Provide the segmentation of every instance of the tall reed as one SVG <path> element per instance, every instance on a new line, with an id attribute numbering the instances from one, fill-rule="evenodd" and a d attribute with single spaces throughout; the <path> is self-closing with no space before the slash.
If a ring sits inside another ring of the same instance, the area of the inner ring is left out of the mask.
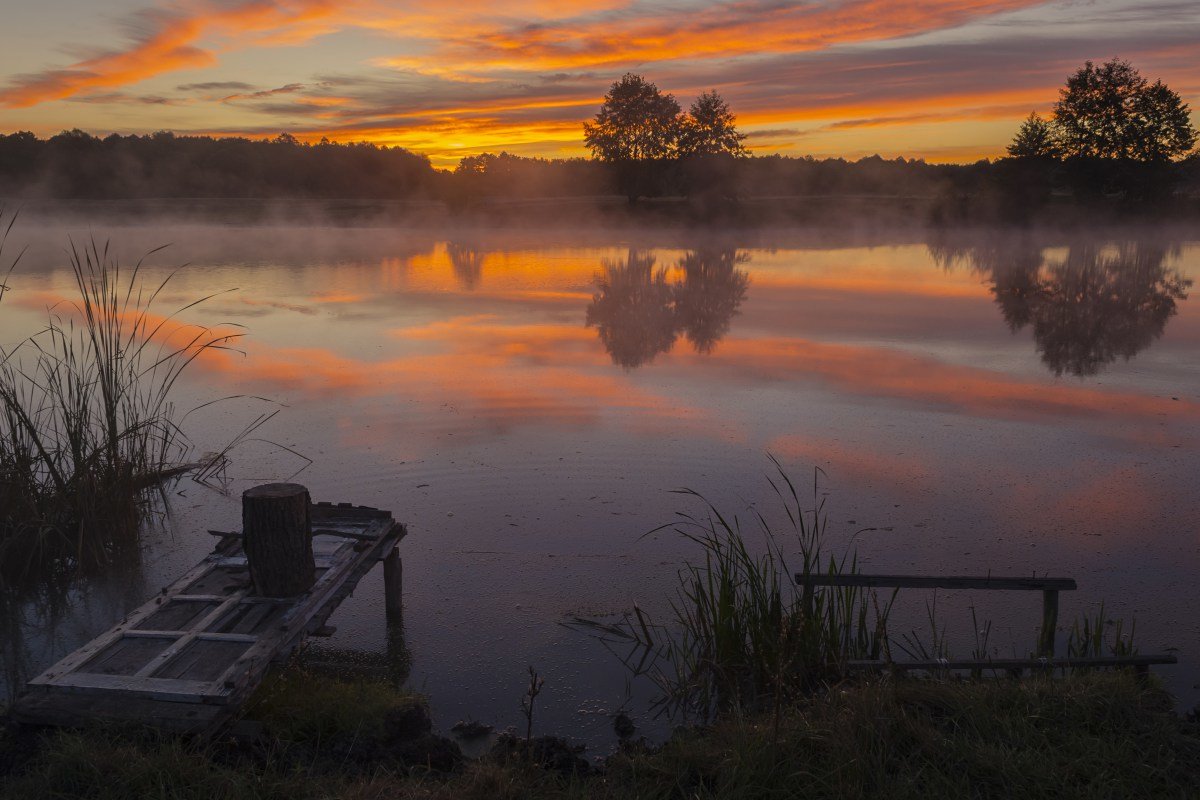
<path id="1" fill-rule="evenodd" d="M 1067 643 L 1067 653 L 1069 657 L 1076 658 L 1100 657 L 1109 655 L 1116 656 L 1129 656 L 1138 654 L 1133 642 L 1136 629 L 1136 619 L 1131 624 L 1126 634 L 1124 619 L 1110 619 L 1106 616 L 1105 605 L 1102 601 L 1094 615 L 1085 611 L 1077 618 L 1068 632 Z M 1109 636 L 1109 628 L 1111 628 L 1111 643 Z"/>
<path id="2" fill-rule="evenodd" d="M 12 348 L 0 348 L 0 578 L 11 580 L 35 572 L 44 577 L 49 569 L 71 570 L 104 563 L 137 545 L 137 532 L 165 479 L 179 472 L 188 448 L 171 396 L 182 373 L 206 349 L 226 349 L 239 335 L 178 323 L 176 316 L 210 298 L 199 299 L 163 316 L 153 308 L 174 274 L 147 289 L 142 280 L 142 261 L 126 273 L 108 247 L 93 240 L 81 248 L 72 242 L 68 253 L 78 297 L 49 308 L 44 328 Z"/>
<path id="3" fill-rule="evenodd" d="M 892 598 L 881 602 L 875 593 L 859 587 L 797 588 L 806 576 L 857 572 L 856 558 L 850 552 L 838 558 L 829 554 L 823 542 L 826 519 L 814 479 L 813 502 L 807 509 L 782 465 L 772 457 L 777 475 L 767 478 L 782 506 L 787 523 L 773 523 L 754 508 L 752 524 L 762 538 L 762 554 L 756 554 L 738 516 L 728 517 L 695 490 L 680 490 L 704 504 L 701 516 L 680 512 L 678 521 L 666 526 L 699 546 L 703 559 L 681 569 L 668 623 L 656 624 L 639 608 L 614 625 L 576 618 L 575 624 L 598 634 L 608 642 L 632 644 L 624 662 L 636 672 L 651 675 L 663 691 L 660 703 L 665 710 L 708 716 L 733 708 L 761 711 L 843 673 L 848 660 L 882 658 L 887 648 L 886 626 Z M 785 551 L 794 549 L 799 559 L 792 561 Z"/>

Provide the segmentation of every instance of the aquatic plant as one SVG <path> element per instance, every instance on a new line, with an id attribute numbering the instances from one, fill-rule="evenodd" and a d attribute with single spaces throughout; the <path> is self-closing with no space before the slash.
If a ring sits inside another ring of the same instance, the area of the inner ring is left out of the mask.
<path id="1" fill-rule="evenodd" d="M 881 602 L 876 592 L 859 587 L 812 587 L 792 578 L 857 572 L 857 558 L 850 552 L 838 558 L 828 554 L 823 541 L 826 519 L 814 477 L 813 506 L 807 509 L 782 465 L 772 457 L 777 475 L 767 477 L 787 519 L 782 532 L 756 508 L 751 515 L 765 546 L 759 555 L 751 549 L 741 519 L 725 515 L 699 493 L 688 488 L 677 492 L 701 501 L 705 512 L 700 516 L 680 511 L 678 521 L 651 532 L 670 528 L 700 547 L 704 561 L 686 564 L 681 570 L 668 624 L 655 624 L 638 606 L 615 625 L 577 618 L 573 623 L 598 635 L 608 643 L 633 645 L 623 660 L 635 673 L 651 675 L 662 690 L 661 709 L 710 716 L 722 710 L 779 707 L 781 703 L 843 673 L 849 660 L 882 658 L 887 650 L 887 620 L 894 596 Z M 785 552 L 793 547 L 800 557 L 795 563 Z"/>
<path id="2" fill-rule="evenodd" d="M 149 289 L 141 281 L 142 261 L 125 273 L 108 247 L 93 240 L 83 248 L 71 243 L 69 256 L 78 296 L 48 309 L 45 327 L 13 348 L 0 348 L 0 575 L 10 581 L 37 570 L 43 577 L 48 569 L 72 570 L 106 562 L 137 543 L 137 533 L 165 479 L 182 473 L 189 446 L 171 397 L 180 375 L 204 350 L 227 349 L 240 334 L 178 323 L 176 316 L 210 298 L 196 300 L 163 317 L 153 307 L 175 273 Z"/>
<path id="3" fill-rule="evenodd" d="M 1105 613 L 1105 606 L 1102 601 L 1094 615 L 1084 612 L 1074 621 L 1067 637 L 1067 656 L 1073 658 L 1103 657 L 1108 655 L 1117 656 L 1130 656 L 1138 654 L 1132 640 L 1136 631 L 1136 620 L 1131 623 L 1128 633 L 1125 632 L 1125 623 L 1123 619 L 1109 619 Z"/>
<path id="4" fill-rule="evenodd" d="M 525 743 L 528 747 L 532 740 L 534 709 L 535 700 L 542 690 L 544 683 L 544 678 L 539 675 L 531 664 L 528 668 L 530 682 L 520 702 L 520 710 L 526 721 L 526 728 Z"/>

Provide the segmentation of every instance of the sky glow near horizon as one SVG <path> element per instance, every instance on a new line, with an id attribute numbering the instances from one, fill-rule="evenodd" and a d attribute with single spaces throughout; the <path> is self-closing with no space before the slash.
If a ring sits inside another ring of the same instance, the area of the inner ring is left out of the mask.
<path id="1" fill-rule="evenodd" d="M 1088 59 L 1127 58 L 1150 79 L 1161 78 L 1197 110 L 1200 105 L 1200 3 L 1195 0 L 910 0 L 854 0 L 695 2 L 691 0 L 624 0 L 461 2 L 348 0 L 113 0 L 100 7 L 84 0 L 45 0 L 8 11 L 0 58 L 0 133 L 28 129 L 42 136 L 77 127 L 99 135 L 157 131 L 262 137 L 288 132 L 303 140 L 368 141 L 405 147 L 428 156 L 436 167 L 452 167 L 461 157 L 487 151 L 554 158 L 585 155 L 581 123 L 594 115 L 609 85 L 627 71 L 640 73 L 687 106 L 701 92 L 714 87 L 728 100 L 753 152 L 856 158 L 872 154 L 959 162 L 1000 155 L 1020 121 L 1032 110 L 1048 113 L 1066 76 Z"/>

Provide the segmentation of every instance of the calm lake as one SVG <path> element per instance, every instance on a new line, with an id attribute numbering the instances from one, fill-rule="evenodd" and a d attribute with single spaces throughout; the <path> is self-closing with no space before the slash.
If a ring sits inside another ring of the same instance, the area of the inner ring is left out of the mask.
<path id="1" fill-rule="evenodd" d="M 245 325 L 239 353 L 212 353 L 196 361 L 176 403 L 184 411 L 216 397 L 242 396 L 189 415 L 185 425 L 199 451 L 218 450 L 262 413 L 280 412 L 232 452 L 224 484 L 181 481 L 173 490 L 170 523 L 147 535 L 143 562 L 80 588 L 67 607 L 33 608 L 4 637 L 7 688 L 97 634 L 202 557 L 214 543 L 205 530 L 240 526 L 240 491 L 256 483 L 290 479 L 306 484 L 315 498 L 389 508 L 411 531 L 404 543 L 405 636 L 389 646 L 377 569 L 331 619 L 338 632 L 310 655 L 326 662 L 390 663 L 428 696 L 443 731 L 460 718 L 516 726 L 529 664 L 546 676 L 534 727 L 606 747 L 615 710 L 626 707 L 646 733 L 664 730 L 644 713 L 653 688 L 633 681 L 600 643 L 561 624 L 576 616 L 604 618 L 639 606 L 663 617 L 681 562 L 697 552 L 676 533 L 642 534 L 698 506 L 669 490 L 689 486 L 747 521 L 752 504 L 774 514 L 767 453 L 778 456 L 798 484 L 824 499 L 831 549 L 856 548 L 863 571 L 942 574 L 1046 574 L 1076 577 L 1080 589 L 1062 597 L 1062 624 L 1105 601 L 1106 616 L 1136 621 L 1135 642 L 1144 653 L 1177 647 L 1181 665 L 1155 669 L 1186 709 L 1200 700 L 1200 450 L 1200 297 L 1200 236 L 1170 229 L 1048 232 L 997 229 L 875 232 L 859 225 L 833 231 L 688 232 L 684 231 L 431 232 L 379 225 L 130 223 L 77 215 L 61 222 L 34 216 L 16 226 L 9 244 L 30 246 L 0 307 L 0 342 L 10 346 L 36 330 L 48 307 L 73 293 L 66 238 L 108 237 L 123 266 L 163 243 L 142 269 L 149 284 L 186 262 L 156 306 L 163 314 L 214 291 L 223 293 L 181 315 L 189 323 Z M 968 655 L 974 643 L 970 609 L 994 622 L 990 646 L 1001 657 L 1033 649 L 1041 602 L 1037 594 L 940 592 L 935 602 L 956 654 Z M 912 591 L 900 606 L 898 625 L 928 635 L 924 593 Z"/>

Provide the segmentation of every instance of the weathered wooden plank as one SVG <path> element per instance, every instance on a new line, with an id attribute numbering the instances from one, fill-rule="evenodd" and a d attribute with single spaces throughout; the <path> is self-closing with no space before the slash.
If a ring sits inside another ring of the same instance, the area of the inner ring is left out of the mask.
<path id="1" fill-rule="evenodd" d="M 267 628 L 281 620 L 286 610 L 286 604 L 275 602 L 254 602 L 249 598 L 244 598 L 241 602 L 207 628 L 208 632 L 233 634 L 237 633 L 261 635 Z"/>
<path id="2" fill-rule="evenodd" d="M 1006 590 L 1035 590 L 1050 591 L 1075 590 L 1077 586 L 1074 579 L 1053 577 L 949 576 L 939 576 L 836 574 L 810 574 L 796 573 L 795 578 L 796 584 L 813 586 L 851 587 L 912 588 Z"/>
<path id="3" fill-rule="evenodd" d="M 82 665 L 76 672 L 89 674 L 102 675 L 133 676 L 160 654 L 170 649 L 179 637 L 170 635 L 156 637 L 134 636 L 122 636 L 110 644 Z"/>
<path id="4" fill-rule="evenodd" d="M 1177 655 L 1169 653 L 1128 656 L 996 659 L 890 661 L 878 660 L 854 660 L 847 662 L 847 667 L 852 670 L 889 669 L 904 671 L 987 670 L 991 669 L 1004 671 L 1030 669 L 1090 668 L 1140 666 L 1177 664 Z"/>
<path id="5" fill-rule="evenodd" d="M 258 641 L 259 637 L 255 635 L 230 633 L 212 632 L 196 632 L 194 636 L 188 636 L 189 640 L 196 639 L 253 643 Z M 181 637 L 182 633 L 178 631 L 148 631 L 138 630 L 125 632 L 125 637 L 160 637 L 164 636 Z"/>
<path id="6" fill-rule="evenodd" d="M 169 661 L 154 673 L 153 677 L 212 683 L 221 677 L 229 668 L 229 664 L 233 662 L 257 642 L 257 637 L 250 637 L 250 642 L 243 639 L 203 638 L 198 637 L 191 641 Z"/>
<path id="7" fill-rule="evenodd" d="M 375 537 L 363 530 L 368 525 L 357 525 L 349 523 L 342 527 L 326 527 L 312 530 L 312 536 L 327 536 L 365 541 L 373 541 Z M 240 532 L 220 531 L 211 529 L 207 531 L 210 535 L 231 538 L 239 541 L 244 539 L 244 534 Z"/>
<path id="8" fill-rule="evenodd" d="M 249 572 L 247 567 L 242 563 L 238 566 L 227 565 L 219 563 L 210 564 L 210 569 L 189 584 L 183 584 L 178 593 L 184 595 L 216 595 L 225 597 L 240 591 L 247 591 L 250 586 Z"/>
<path id="9" fill-rule="evenodd" d="M 388 516 L 389 512 L 362 506 L 355 506 L 348 504 L 334 504 L 323 502 L 313 504 L 311 511 L 314 524 L 319 520 L 323 522 L 331 520 L 346 520 L 351 522 L 377 519 L 383 516 Z"/>
<path id="10" fill-rule="evenodd" d="M 222 700 L 227 693 L 218 688 L 210 681 L 200 681 L 147 677 L 80 673 L 74 676 L 71 684 L 46 687 L 41 691 L 68 693 L 118 693 L 130 696 L 165 701 L 171 703 L 198 703 Z"/>
<path id="11" fill-rule="evenodd" d="M 1059 592 L 1055 590 L 1043 590 L 1043 617 L 1040 631 L 1038 652 L 1039 656 L 1053 658 L 1054 654 L 1059 608 Z"/>
<path id="12" fill-rule="evenodd" d="M 156 675 L 164 665 L 175 658 L 178 653 L 189 648 L 197 632 L 192 630 L 179 637 L 171 646 L 156 656 L 134 674 L 138 677 L 144 677 Z M 204 629 L 227 611 L 230 607 L 239 601 L 236 595 L 225 600 L 220 604 L 211 609 L 197 625 L 200 630 Z"/>
<path id="13" fill-rule="evenodd" d="M 207 599 L 201 600 L 172 598 L 160 606 L 157 611 L 135 626 L 134 630 L 181 631 L 187 630 L 204 619 L 214 609 L 218 607 L 218 603 Z"/>
<path id="14" fill-rule="evenodd" d="M 169 703 L 113 693 L 74 693 L 38 691 L 26 694 L 12 710 L 14 719 L 25 724 L 77 727 L 109 721 L 146 724 L 159 729 L 187 735 L 203 735 L 211 732 L 222 723 L 230 711 L 225 706 L 182 702 Z"/>
<path id="15" fill-rule="evenodd" d="M 401 619 L 403 611 L 403 593 L 402 589 L 403 581 L 402 563 L 397 547 L 393 545 L 383 558 L 385 614 L 388 622 L 392 623 Z"/>

